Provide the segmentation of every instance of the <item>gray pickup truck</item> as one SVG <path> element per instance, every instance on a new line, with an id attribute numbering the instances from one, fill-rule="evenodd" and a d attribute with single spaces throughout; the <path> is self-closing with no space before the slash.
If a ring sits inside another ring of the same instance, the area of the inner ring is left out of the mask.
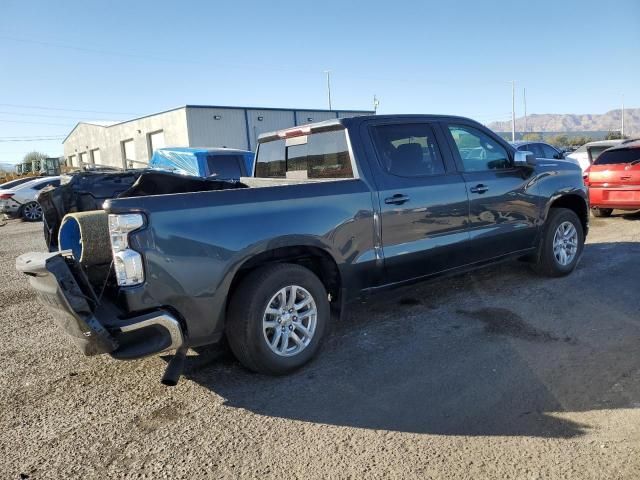
<path id="1" fill-rule="evenodd" d="M 17 258 L 17 268 L 25 274 L 51 314 L 87 354 L 109 353 L 116 359 L 134 359 L 172 349 L 177 351 L 162 380 L 169 385 L 178 381 L 187 348 L 214 343 L 226 337 L 234 354 L 248 369 L 269 374 L 285 374 L 303 365 L 316 354 L 326 333 L 331 311 L 341 312 L 349 301 L 368 293 L 444 274 L 462 272 L 509 258 L 527 259 L 539 273 L 551 276 L 568 275 L 577 265 L 588 229 L 588 198 L 579 167 L 569 162 L 536 159 L 530 152 L 519 152 L 480 123 L 461 117 L 421 115 L 390 115 L 338 119 L 261 135 L 252 177 L 221 189 L 186 193 L 154 194 L 106 200 L 111 253 L 105 276 L 95 275 L 99 266 L 83 265 L 71 252 L 29 253 Z"/>

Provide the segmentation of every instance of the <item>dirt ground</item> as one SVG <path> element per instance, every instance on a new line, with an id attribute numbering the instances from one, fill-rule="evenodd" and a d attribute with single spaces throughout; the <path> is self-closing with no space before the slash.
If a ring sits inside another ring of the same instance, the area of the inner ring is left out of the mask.
<path id="1" fill-rule="evenodd" d="M 190 354 L 186 374 L 176 388 L 163 387 L 159 381 L 169 356 L 120 363 L 108 357 L 83 358 L 36 301 L 26 279 L 14 270 L 15 257 L 23 252 L 43 249 L 41 225 L 11 221 L 0 229 L 0 334 L 4 344 L 0 350 L 0 479 L 132 478 L 353 478 L 640 479 L 640 213 L 594 220 L 583 257 L 574 275 L 560 279 L 539 278 L 520 262 L 507 263 L 471 274 L 393 291 L 354 305 L 340 323 L 335 323 L 320 356 L 305 369 L 285 378 L 262 377 L 244 370 L 229 354 L 214 348 Z"/>

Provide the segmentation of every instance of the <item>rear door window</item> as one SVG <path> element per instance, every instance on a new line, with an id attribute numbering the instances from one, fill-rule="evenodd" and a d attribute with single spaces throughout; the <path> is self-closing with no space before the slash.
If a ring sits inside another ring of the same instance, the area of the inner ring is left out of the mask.
<path id="1" fill-rule="evenodd" d="M 414 124 L 397 124 L 376 126 L 372 128 L 372 136 L 383 167 L 391 174 L 403 177 L 415 177 L 445 174 L 445 168 L 432 128 L 427 124 L 416 123 Z"/>
<path id="2" fill-rule="evenodd" d="M 545 158 L 544 156 L 544 152 L 540 143 L 530 143 L 525 150 L 528 151 L 532 152 L 536 158 Z"/>
<path id="3" fill-rule="evenodd" d="M 633 149 L 624 149 L 607 151 L 603 153 L 594 161 L 594 165 L 601 165 L 620 164 L 631 163 L 636 161 L 640 161 L 640 148 Z"/>
<path id="4" fill-rule="evenodd" d="M 33 190 L 41 190 L 48 186 L 59 187 L 60 185 L 60 181 L 61 180 L 57 179 L 48 182 L 44 182 L 33 187 L 32 186 Z"/>
<path id="5" fill-rule="evenodd" d="M 559 152 L 549 145 L 545 144 L 540 144 L 543 151 L 543 158 L 550 159 L 555 159 L 559 157 Z"/>
<path id="6" fill-rule="evenodd" d="M 239 155 L 209 155 L 207 159 L 208 175 L 214 177 L 224 179 L 238 179 L 243 176 L 242 168 L 243 158 Z"/>

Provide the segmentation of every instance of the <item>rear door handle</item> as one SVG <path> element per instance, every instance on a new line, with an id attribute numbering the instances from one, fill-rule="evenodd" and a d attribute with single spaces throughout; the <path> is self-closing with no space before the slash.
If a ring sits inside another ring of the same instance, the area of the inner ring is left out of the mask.
<path id="1" fill-rule="evenodd" d="M 405 203 L 410 200 L 409 196 L 401 194 L 396 194 L 391 197 L 389 197 L 384 200 L 386 205 L 387 204 L 393 204 L 400 205 Z"/>
<path id="2" fill-rule="evenodd" d="M 479 184 L 474 187 L 471 187 L 470 190 L 473 194 L 474 193 L 482 194 L 488 191 L 489 189 L 486 185 L 480 184 Z"/>

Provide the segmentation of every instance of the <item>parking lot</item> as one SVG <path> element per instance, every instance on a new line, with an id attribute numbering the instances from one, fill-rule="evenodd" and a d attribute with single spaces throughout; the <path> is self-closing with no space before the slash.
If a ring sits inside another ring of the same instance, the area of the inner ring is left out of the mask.
<path id="1" fill-rule="evenodd" d="M 354 305 L 340 323 L 335 322 L 319 358 L 296 374 L 276 379 L 246 372 L 226 351 L 214 348 L 190 353 L 186 373 L 176 388 L 163 387 L 159 381 L 169 356 L 117 363 L 108 357 L 83 358 L 37 302 L 26 280 L 14 270 L 15 257 L 23 252 L 43 249 L 42 225 L 12 221 L 0 228 L 0 285 L 1 331 L 4 344 L 0 352 L 0 478 L 103 478 L 109 475 L 136 478 L 231 478 L 241 476 L 276 478 L 408 478 L 640 478 L 640 213 L 593 220 L 582 260 L 572 276 L 552 280 L 536 276 L 521 262 L 508 263 L 469 274 L 393 291 Z"/>

